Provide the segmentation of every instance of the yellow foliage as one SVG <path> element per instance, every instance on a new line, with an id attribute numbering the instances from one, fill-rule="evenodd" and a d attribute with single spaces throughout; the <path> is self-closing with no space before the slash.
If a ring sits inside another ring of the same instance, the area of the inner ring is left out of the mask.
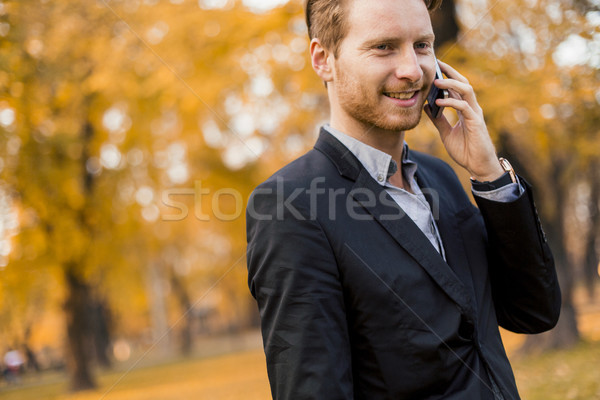
<path id="1" fill-rule="evenodd" d="M 198 298 L 219 279 L 214 298 L 222 299 L 215 309 L 229 318 L 244 318 L 251 303 L 245 281 L 244 255 L 246 243 L 243 214 L 231 221 L 214 214 L 214 208 L 227 215 L 238 214 L 239 198 L 231 195 L 212 200 L 221 189 L 235 189 L 244 204 L 253 188 L 280 167 L 314 145 L 317 124 L 327 118 L 326 92 L 310 66 L 300 0 L 294 1 L 263 14 L 250 13 L 240 1 L 231 1 L 226 9 L 202 10 L 196 1 L 170 2 L 98 2 L 13 0 L 4 2 L 9 32 L 0 45 L 0 96 L 18 115 L 12 127 L 0 127 L 1 178 L 15 190 L 18 207 L 31 216 L 18 234 L 11 262 L 1 274 L 12 273 L 23 260 L 41 270 L 73 264 L 90 285 L 105 296 L 121 321 L 116 330 L 135 337 L 152 325 L 148 313 L 153 294 L 148 288 L 149 264 L 156 263 L 165 274 L 178 270 L 192 298 Z M 566 155 L 571 161 L 566 182 L 600 154 L 597 71 L 590 67 L 560 68 L 552 63 L 552 52 L 570 31 L 574 21 L 553 22 L 544 14 L 545 3 L 511 0 L 483 15 L 478 29 L 465 28 L 459 44 L 436 52 L 468 77 L 475 88 L 494 140 L 510 142 L 535 181 L 544 182 L 558 178 L 551 175 L 555 160 Z M 161 202 L 166 189 L 196 190 L 195 180 L 212 192 L 197 209 L 192 194 L 179 196 L 190 212 L 178 222 L 162 219 L 170 210 Z M 406 137 L 413 147 L 443 155 L 441 144 L 430 122 L 426 121 Z M 531 29 L 538 42 L 534 55 L 514 47 L 516 17 Z M 170 318 L 178 318 L 184 310 L 171 305 Z M 211 216 L 210 221 L 199 221 L 195 210 Z M 12 290 L 18 291 L 20 275 L 14 275 Z M 58 305 L 63 299 L 48 296 L 46 300 Z M 243 143 L 256 143 L 251 154 Z M 584 31 L 584 18 L 570 16 L 580 22 Z"/>

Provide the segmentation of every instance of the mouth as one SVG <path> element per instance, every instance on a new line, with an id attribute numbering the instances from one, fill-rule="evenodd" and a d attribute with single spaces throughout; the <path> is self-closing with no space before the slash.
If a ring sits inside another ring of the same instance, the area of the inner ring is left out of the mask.
<path id="1" fill-rule="evenodd" d="M 417 91 L 413 91 L 395 92 L 384 92 L 383 94 L 387 97 L 400 100 L 409 100 L 417 96 L 418 92 L 418 89 Z"/>

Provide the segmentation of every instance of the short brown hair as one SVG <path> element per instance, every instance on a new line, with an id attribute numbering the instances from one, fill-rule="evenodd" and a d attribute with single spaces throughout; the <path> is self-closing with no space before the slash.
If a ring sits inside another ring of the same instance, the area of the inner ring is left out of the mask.
<path id="1" fill-rule="evenodd" d="M 331 51 L 337 58 L 340 44 L 347 34 L 348 30 L 345 6 L 347 2 L 353 0 L 307 0 L 305 9 L 306 21 L 308 29 L 308 33 L 311 40 L 316 37 L 320 39 L 322 46 Z M 440 6 L 443 0 L 423 0 L 431 13 Z"/>

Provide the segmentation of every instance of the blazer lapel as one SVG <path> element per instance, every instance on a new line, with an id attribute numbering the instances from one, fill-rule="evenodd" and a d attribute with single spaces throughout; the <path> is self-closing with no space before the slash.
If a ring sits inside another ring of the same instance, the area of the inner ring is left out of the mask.
<path id="1" fill-rule="evenodd" d="M 432 245 L 423 233 L 395 202 L 380 185 L 376 183 L 363 167 L 359 173 L 351 192 L 354 199 L 366 209 L 387 231 L 425 270 L 438 285 L 460 308 L 463 313 L 469 316 L 473 316 L 473 308 L 468 291 L 460 280 Z M 369 194 L 374 193 L 376 200 L 373 204 L 373 196 Z M 386 197 L 385 203 L 379 200 Z"/>
<path id="2" fill-rule="evenodd" d="M 469 298 L 475 299 L 472 277 L 472 272 L 469 268 L 466 250 L 463 243 L 458 239 L 462 237 L 460 227 L 461 221 L 463 221 L 473 214 L 472 208 L 466 208 L 457 212 L 449 203 L 448 196 L 444 194 L 440 194 L 436 187 L 439 185 L 433 185 L 433 178 L 421 169 L 417 169 L 417 179 L 432 210 L 437 209 L 437 217 L 436 222 L 445 251 L 446 261 L 455 274 L 469 293 Z M 434 202 L 430 193 L 438 193 Z"/>

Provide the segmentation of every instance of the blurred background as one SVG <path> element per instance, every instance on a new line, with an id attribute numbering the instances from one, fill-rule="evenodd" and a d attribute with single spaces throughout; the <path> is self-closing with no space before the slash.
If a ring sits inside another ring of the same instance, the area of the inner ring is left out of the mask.
<path id="1" fill-rule="evenodd" d="M 250 191 L 279 168 L 311 148 L 328 112 L 326 92 L 311 68 L 301 0 L 0 0 L 0 372 L 0 399 L 270 399 L 256 305 L 246 283 L 244 210 Z M 600 399 L 600 295 L 599 291 L 600 213 L 600 6 L 599 0 L 447 0 L 432 16 L 437 37 L 437 57 L 459 69 L 473 84 L 497 148 L 534 187 L 541 219 L 555 255 L 563 292 L 563 310 L 558 327 L 550 333 L 528 337 L 503 332 L 520 389 L 525 399 Z M 412 148 L 433 153 L 449 161 L 431 123 L 426 119 L 406 137 Z M 469 189 L 468 176 L 459 171 L 462 182 Z"/>

